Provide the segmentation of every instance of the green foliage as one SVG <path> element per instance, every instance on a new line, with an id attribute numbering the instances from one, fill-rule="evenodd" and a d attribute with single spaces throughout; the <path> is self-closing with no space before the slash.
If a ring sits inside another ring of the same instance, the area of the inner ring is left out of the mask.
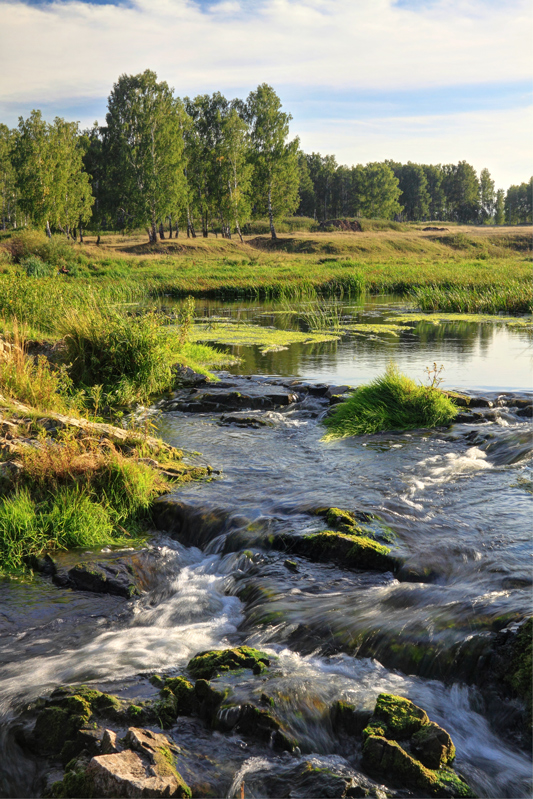
<path id="1" fill-rule="evenodd" d="M 81 547 L 94 547 L 123 542 L 128 530 L 137 533 L 148 516 L 153 499 L 168 489 L 166 481 L 147 465 L 130 460 L 113 451 L 107 455 L 76 440 L 66 438 L 63 442 L 43 444 L 37 449 L 29 448 L 22 453 L 23 471 L 10 493 L 0 499 L 0 571 L 12 571 L 22 569 L 29 556 L 39 556 L 47 550 Z"/>
<path id="2" fill-rule="evenodd" d="M 50 267 L 37 256 L 31 255 L 21 260 L 20 264 L 28 277 L 46 277 L 50 275 Z"/>
<path id="3" fill-rule="evenodd" d="M 412 290 L 411 295 L 417 306 L 424 311 L 440 311 L 454 313 L 487 314 L 510 313 L 533 313 L 533 288 L 531 284 L 513 281 L 504 286 L 481 287 L 469 286 L 462 287 L 430 286 L 419 287 Z"/>
<path id="4" fill-rule="evenodd" d="M 185 202 L 185 195 L 183 127 L 185 123 L 185 115 L 182 103 L 174 97 L 166 82 L 157 82 L 157 75 L 148 69 L 135 76 L 122 75 L 114 85 L 108 100 L 107 126 L 104 130 L 103 152 L 107 168 L 113 207 L 122 209 L 122 227 L 149 226 L 151 241 L 155 242 L 157 221 L 171 214 Z"/>
<path id="5" fill-rule="evenodd" d="M 67 361 L 71 364 L 70 373 L 76 383 L 87 386 L 102 385 L 106 393 L 114 395 L 118 404 L 128 404 L 135 400 L 145 400 L 154 394 L 168 389 L 172 383 L 171 365 L 173 350 L 179 348 L 162 326 L 162 320 L 154 314 L 146 314 L 135 317 L 129 317 L 110 310 L 102 313 L 95 310 L 82 313 L 72 313 L 64 320 L 63 329 Z"/>
<path id="6" fill-rule="evenodd" d="M 412 380 L 399 372 L 395 366 L 391 364 L 384 375 L 377 378 L 369 384 L 360 387 L 345 401 L 336 406 L 333 414 L 325 419 L 324 423 L 328 429 L 325 439 L 330 440 L 349 436 L 375 433 L 388 430 L 403 430 L 444 425 L 450 423 L 458 411 L 449 398 L 438 389 L 418 385 Z"/>
<path id="7" fill-rule="evenodd" d="M 53 124 L 45 123 L 40 112 L 34 110 L 28 119 L 20 118 L 18 133 L 14 149 L 14 163 L 16 171 L 20 207 L 31 219 L 34 225 L 46 227 L 49 233 L 51 227 L 67 231 L 74 226 L 89 219 L 93 202 L 88 175 L 83 169 L 82 151 L 80 146 L 78 124 L 56 117 Z"/>

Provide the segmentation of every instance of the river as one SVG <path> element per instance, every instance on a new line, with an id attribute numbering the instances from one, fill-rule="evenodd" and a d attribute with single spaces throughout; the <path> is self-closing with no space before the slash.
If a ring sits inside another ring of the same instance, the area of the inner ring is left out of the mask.
<path id="1" fill-rule="evenodd" d="M 13 732 L 21 706 L 59 684 L 93 681 L 107 689 L 137 696 L 142 675 L 152 672 L 179 673 L 197 651 L 247 643 L 278 656 L 277 667 L 265 680 L 261 690 L 277 699 L 277 707 L 306 756 L 341 771 L 356 766 L 358 753 L 340 745 L 324 720 L 324 709 L 337 698 L 370 709 L 381 690 L 409 697 L 450 733 L 458 750 L 457 767 L 481 797 L 527 797 L 531 791 L 531 759 L 513 740 L 514 706 L 486 696 L 474 677 L 477 638 L 512 625 L 531 613 L 531 420 L 501 406 L 487 422 L 456 424 L 447 429 L 367 436 L 326 443 L 322 439 L 323 398 L 310 395 L 303 401 L 280 409 L 251 411 L 263 423 L 256 428 L 220 423 L 220 414 L 168 411 L 155 416 L 161 437 L 221 471 L 215 480 L 183 486 L 177 494 L 187 509 L 188 525 L 178 541 L 160 531 L 147 551 L 148 590 L 138 601 L 59 590 L 41 578 L 30 584 L 3 582 L 1 588 L 0 697 L 3 725 L 0 796 L 36 796 L 43 765 L 19 753 Z M 528 333 L 493 324 L 422 325 L 393 337 L 351 336 L 322 345 L 292 345 L 286 350 L 261 355 L 257 348 L 236 348 L 243 361 L 222 378 L 287 386 L 290 381 L 358 385 L 382 372 L 392 357 L 408 375 L 423 381 L 425 366 L 444 364 L 445 387 L 460 389 L 497 401 L 505 392 L 524 398 L 531 387 L 531 339 Z M 288 570 L 283 554 L 263 547 L 267 536 L 282 532 L 301 533 L 324 529 L 324 523 L 309 511 L 320 506 L 334 506 L 362 513 L 420 580 L 400 581 L 390 573 L 356 572 L 295 557 L 296 570 Z M 265 784 L 287 773 L 287 757 L 221 734 L 209 737 L 183 720 L 172 733 L 178 742 L 218 761 L 204 778 L 219 795 L 235 796 L 244 778 L 253 796 L 267 796 Z M 196 307 L 202 316 L 220 315 L 267 325 L 287 325 L 275 303 L 203 303 Z M 357 303 L 346 301 L 344 311 L 358 320 L 380 322 L 405 309 L 396 298 L 378 297 Z M 242 678 L 231 685 L 237 696 L 250 697 L 251 684 Z"/>

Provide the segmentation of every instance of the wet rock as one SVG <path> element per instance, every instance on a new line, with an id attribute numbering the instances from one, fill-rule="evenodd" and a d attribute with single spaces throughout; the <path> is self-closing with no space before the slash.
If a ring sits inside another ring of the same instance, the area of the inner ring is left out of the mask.
<path id="1" fill-rule="evenodd" d="M 50 555 L 46 554 L 42 557 L 38 557 L 34 555 L 31 555 L 25 560 L 30 569 L 43 575 L 53 577 L 57 572 L 57 568 L 56 564 Z"/>
<path id="2" fill-rule="evenodd" d="M 368 727 L 364 730 L 364 737 L 373 734 L 401 740 L 409 737 L 420 730 L 423 724 L 429 724 L 429 719 L 424 710 L 416 706 L 409 700 L 395 695 L 385 694 L 380 694 L 376 702 L 375 709 Z"/>
<path id="3" fill-rule="evenodd" d="M 227 697 L 227 692 L 223 690 L 219 690 L 215 688 L 205 679 L 198 679 L 195 684 L 195 693 L 198 704 L 200 716 L 205 720 L 211 723 L 214 722 L 218 709 L 221 704 Z"/>
<path id="4" fill-rule="evenodd" d="M 474 797 L 473 793 L 465 781 L 447 765 L 455 756 L 455 748 L 449 734 L 436 724 L 430 721 L 425 711 L 403 697 L 387 694 L 379 694 L 373 714 L 363 733 L 363 768 L 371 775 L 381 777 L 395 785 L 422 792 L 424 796 L 447 797 Z"/>
<path id="5" fill-rule="evenodd" d="M 348 385 L 334 386 L 330 385 L 325 395 L 329 399 L 331 400 L 335 397 L 341 397 L 341 401 L 346 400 L 345 394 L 354 390 L 354 387 Z"/>
<path id="6" fill-rule="evenodd" d="M 293 752 L 297 746 L 297 742 L 288 735 L 283 729 L 281 724 L 269 711 L 258 708 L 250 704 L 245 704 L 240 709 L 236 726 L 239 731 L 248 736 L 255 737 L 270 744 L 273 749 L 290 752 Z"/>
<path id="7" fill-rule="evenodd" d="M 37 750 L 41 753 L 59 755 L 68 741 L 74 742 L 80 729 L 90 720 L 92 712 L 90 705 L 82 696 L 70 696 L 60 704 L 53 701 L 49 703 L 42 709 L 37 718 L 33 733 Z"/>
<path id="8" fill-rule="evenodd" d="M 275 425 L 270 421 L 257 416 L 252 416 L 244 414 L 235 414 L 229 415 L 230 414 L 220 416 L 220 425 L 235 425 L 240 427 L 253 428 L 257 429 L 263 427 L 272 427 Z"/>
<path id="9" fill-rule="evenodd" d="M 106 593 L 124 597 L 128 599 L 141 593 L 135 579 L 131 565 L 123 561 L 118 560 L 111 563 L 102 562 L 94 563 L 86 563 L 75 566 L 66 572 L 60 571 L 52 577 L 57 586 L 96 593 Z"/>
<path id="10" fill-rule="evenodd" d="M 516 413 L 517 416 L 522 417 L 529 418 L 533 417 L 533 406 L 532 404 L 528 404 L 523 407 L 519 409 Z"/>
<path id="11" fill-rule="evenodd" d="M 164 687 L 172 692 L 177 701 L 178 714 L 189 715 L 196 711 L 197 707 L 197 701 L 194 686 L 189 681 L 182 677 L 170 678 L 165 680 Z"/>
<path id="12" fill-rule="evenodd" d="M 423 764 L 430 769 L 438 769 L 443 765 L 451 764 L 455 757 L 455 747 L 449 734 L 442 728 L 434 722 L 427 723 L 417 732 L 411 738 L 411 744 L 412 750 Z"/>
<path id="13" fill-rule="evenodd" d="M 194 678 L 208 680 L 224 672 L 246 668 L 252 670 L 254 674 L 261 674 L 264 669 L 270 665 L 270 659 L 264 652 L 244 646 L 233 649 L 221 650 L 211 650 L 199 653 L 189 661 L 187 668 L 189 672 Z"/>
<path id="14" fill-rule="evenodd" d="M 299 399 L 298 394 L 281 388 L 273 390 L 264 384 L 251 383 L 244 386 L 244 392 L 215 387 L 207 391 L 198 391 L 190 393 L 187 397 L 178 398 L 165 407 L 169 410 L 176 410 L 184 412 L 215 412 L 237 410 L 272 409 L 289 405 Z"/>
<path id="15" fill-rule="evenodd" d="M 469 405 L 470 408 L 491 408 L 495 406 L 493 401 L 483 397 L 471 397 Z"/>
<path id="16" fill-rule="evenodd" d="M 294 573 L 298 572 L 298 566 L 296 562 L 288 559 L 284 561 L 284 566 L 290 571 Z"/>
<path id="17" fill-rule="evenodd" d="M 364 536 L 347 534 L 331 531 L 326 531 L 302 536 L 294 536 L 283 534 L 270 537 L 269 542 L 273 548 L 304 556 L 319 562 L 334 562 L 342 564 L 346 568 L 380 571 L 396 571 L 400 565 L 397 559 L 390 555 L 390 548 Z"/>
<path id="18" fill-rule="evenodd" d="M 331 706 L 330 713 L 330 718 L 333 731 L 337 734 L 341 733 L 350 736 L 359 737 L 367 725 L 372 714 L 370 711 L 357 709 L 353 704 L 341 701 L 337 701 Z"/>
<path id="19" fill-rule="evenodd" d="M 194 386 L 204 384 L 208 382 L 206 376 L 196 372 L 189 367 L 177 364 L 172 367 L 172 371 L 175 379 L 175 384 L 181 386 Z"/>

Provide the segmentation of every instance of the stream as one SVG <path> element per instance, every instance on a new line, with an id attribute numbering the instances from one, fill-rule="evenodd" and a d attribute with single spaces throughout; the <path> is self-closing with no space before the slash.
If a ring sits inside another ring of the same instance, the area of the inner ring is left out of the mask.
<path id="1" fill-rule="evenodd" d="M 320 388 L 281 408 L 247 410 L 248 426 L 221 422 L 221 413 L 152 409 L 161 438 L 221 472 L 212 481 L 182 485 L 174 496 L 182 511 L 179 536 L 161 528 L 139 556 L 143 563 L 147 589 L 138 600 L 60 590 L 40 576 L 32 582 L 0 582 L 0 797 L 40 796 L 44 763 L 19 750 L 16 733 L 21 709 L 58 685 L 91 682 L 120 696 L 149 697 L 155 692 L 145 678 L 151 673 L 180 674 L 197 651 L 247 644 L 279 658 L 261 682 L 261 692 L 276 698 L 276 707 L 307 760 L 346 775 L 358 767 L 360 753 L 353 743 L 340 742 L 324 719 L 327 707 L 339 698 L 371 711 L 380 691 L 409 697 L 449 732 L 457 748 L 457 768 L 481 797 L 526 797 L 531 795 L 531 758 L 516 742 L 517 705 L 483 689 L 476 674 L 480 648 L 488 635 L 515 625 L 531 614 L 532 502 L 531 485 L 532 421 L 507 400 L 530 398 L 532 362 L 531 333 L 490 323 L 422 324 L 395 337 L 345 336 L 338 342 L 290 345 L 287 350 L 261 355 L 256 346 L 233 349 L 243 360 L 220 377 L 233 390 L 289 390 L 297 383 L 358 386 L 383 372 L 391 358 L 410 376 L 423 382 L 425 366 L 444 363 L 445 387 L 488 399 L 495 408 L 486 417 L 444 429 L 389 433 L 324 443 L 321 420 L 328 407 Z M 292 779 L 295 757 L 231 735 L 209 732 L 194 719 L 180 718 L 170 733 L 189 756 L 183 777 L 209 787 L 211 796 L 236 797 L 244 780 L 249 797 L 307 795 L 283 792 Z M 402 581 L 389 572 L 356 571 L 295 556 L 289 569 L 285 554 L 264 545 L 269 536 L 287 533 L 299 535 L 326 529 L 325 521 L 311 512 L 320 506 L 355 510 L 404 563 Z M 290 325 L 274 303 L 197 302 L 197 312 L 268 325 Z M 376 297 L 344 305 L 355 320 L 380 322 L 406 309 L 396 297 Z M 256 683 L 242 675 L 224 678 L 241 701 L 253 699 Z"/>

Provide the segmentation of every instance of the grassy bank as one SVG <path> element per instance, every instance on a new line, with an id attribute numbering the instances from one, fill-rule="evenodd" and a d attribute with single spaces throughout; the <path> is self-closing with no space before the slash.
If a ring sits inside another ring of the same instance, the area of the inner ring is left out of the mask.
<path id="1" fill-rule="evenodd" d="M 244 244 L 219 238 L 166 240 L 154 245 L 146 244 L 143 237 L 104 236 L 98 248 L 90 237 L 84 246 L 54 239 L 50 243 L 41 235 L 30 233 L 3 239 L 0 252 L 0 315 L 7 321 L 15 315 L 33 331 L 56 337 L 59 317 L 71 309 L 84 310 L 95 306 L 140 303 L 166 296 L 180 297 L 261 298 L 281 297 L 296 298 L 312 291 L 327 295 L 392 292 L 406 294 L 418 288 L 439 289 L 438 302 L 444 304 L 451 292 L 460 289 L 467 294 L 498 291 L 502 302 L 515 306 L 515 297 L 519 295 L 521 309 L 531 303 L 531 238 L 528 231 L 477 229 L 430 233 L 408 227 L 407 231 L 376 230 L 360 233 L 308 233 L 284 235 L 275 243 L 265 236 L 248 237 Z M 43 268 L 30 263 L 31 257 L 41 259 Z"/>

